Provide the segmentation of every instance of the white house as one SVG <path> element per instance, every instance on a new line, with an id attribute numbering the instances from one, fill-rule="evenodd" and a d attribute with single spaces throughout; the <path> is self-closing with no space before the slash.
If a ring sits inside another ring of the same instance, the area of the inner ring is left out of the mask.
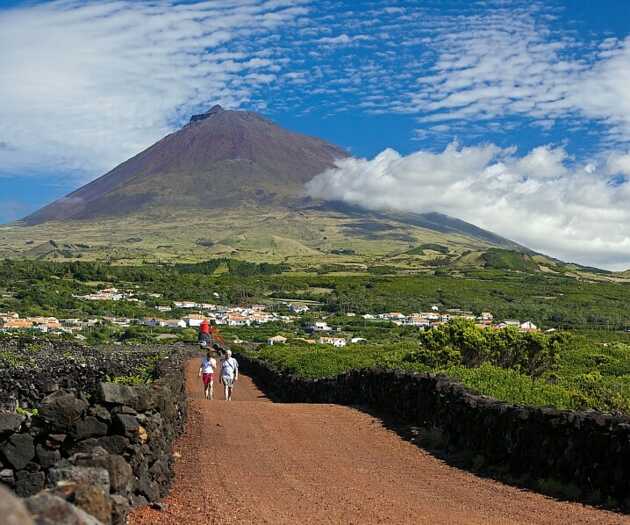
<path id="1" fill-rule="evenodd" d="M 197 308 L 197 303 L 189 301 L 176 301 L 174 304 L 176 308 L 188 309 Z"/>
<path id="2" fill-rule="evenodd" d="M 533 332 L 538 331 L 538 329 L 536 325 L 531 321 L 527 321 L 520 324 L 520 330 L 526 332 Z"/>
<path id="3" fill-rule="evenodd" d="M 251 326 L 251 320 L 244 316 L 237 314 L 229 314 L 227 320 L 227 324 L 230 326 Z"/>
<path id="4" fill-rule="evenodd" d="M 294 304 L 290 304 L 289 306 L 289 310 L 294 313 L 299 314 L 304 313 L 309 311 L 311 309 L 306 305 Z"/>
<path id="5" fill-rule="evenodd" d="M 317 321 L 311 326 L 311 330 L 315 332 L 322 332 L 331 331 L 332 329 L 326 322 L 322 321 Z"/>
<path id="6" fill-rule="evenodd" d="M 128 318 L 113 318 L 111 321 L 112 324 L 123 327 L 128 327 L 132 324 L 132 320 Z"/>
<path id="7" fill-rule="evenodd" d="M 327 344 L 332 345 L 336 347 L 344 347 L 347 345 L 347 341 L 345 338 L 333 337 L 320 337 L 319 340 L 319 344 Z"/>
<path id="8" fill-rule="evenodd" d="M 288 339 L 280 335 L 276 335 L 267 339 L 267 344 L 271 346 L 275 344 L 285 344 L 287 340 Z"/>
<path id="9" fill-rule="evenodd" d="M 186 322 L 182 320 L 172 319 L 170 320 L 165 320 L 160 322 L 160 326 L 171 328 L 186 328 Z"/>
<path id="10" fill-rule="evenodd" d="M 264 324 L 270 322 L 274 320 L 274 315 L 264 312 L 256 311 L 249 316 L 250 321 L 259 324 Z"/>
<path id="11" fill-rule="evenodd" d="M 199 327 L 206 318 L 204 316 L 197 314 L 192 314 L 183 318 L 183 320 L 187 325 L 189 327 Z"/>
<path id="12" fill-rule="evenodd" d="M 157 305 L 155 308 L 159 311 L 162 312 L 167 312 L 172 311 L 172 307 L 168 306 Z"/>

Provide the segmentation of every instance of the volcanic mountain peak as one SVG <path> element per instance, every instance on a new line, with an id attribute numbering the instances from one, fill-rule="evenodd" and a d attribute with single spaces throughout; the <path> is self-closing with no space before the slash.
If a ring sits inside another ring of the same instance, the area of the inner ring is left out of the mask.
<path id="1" fill-rule="evenodd" d="M 217 253 L 226 253 L 243 248 L 260 254 L 325 253 L 334 249 L 365 249 L 367 254 L 408 249 L 409 245 L 441 242 L 458 247 L 459 252 L 489 245 L 517 248 L 513 243 L 462 221 L 435 214 L 404 214 L 372 212 L 335 203 L 314 201 L 305 198 L 303 185 L 317 175 L 334 166 L 337 160 L 348 156 L 345 151 L 320 139 L 291 132 L 254 112 L 228 110 L 216 105 L 205 113 L 193 116 L 187 124 L 101 177 L 24 219 L 22 225 L 32 226 L 52 221 L 61 221 L 51 227 L 56 232 L 68 228 L 82 243 L 85 236 L 75 233 L 81 230 L 105 238 L 110 244 L 113 230 L 119 235 L 117 243 L 127 246 L 129 238 L 138 238 L 138 231 L 144 231 L 147 236 L 157 235 L 156 250 L 164 245 L 164 237 L 174 235 L 178 243 L 184 238 L 188 239 L 188 249 L 197 249 L 201 246 L 216 246 Z"/>
<path id="2" fill-rule="evenodd" d="M 285 205 L 302 197 L 304 184 L 318 174 L 334 166 L 335 160 L 348 156 L 344 150 L 316 138 L 287 131 L 254 112 L 225 110 L 217 104 L 204 114 L 193 116 L 188 124 L 84 187 L 34 213 L 24 220 L 30 225 L 53 220 L 82 219 L 120 216 L 160 207 L 191 209 L 232 207 L 246 204 Z"/>
<path id="3" fill-rule="evenodd" d="M 197 122 L 208 118 L 213 115 L 221 112 L 225 110 L 221 106 L 217 104 L 207 111 L 206 113 L 194 115 L 191 118 L 189 123 Z"/>

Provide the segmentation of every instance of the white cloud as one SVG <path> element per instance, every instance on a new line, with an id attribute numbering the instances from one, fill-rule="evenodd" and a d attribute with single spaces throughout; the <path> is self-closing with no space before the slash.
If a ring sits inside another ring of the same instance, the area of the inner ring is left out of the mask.
<path id="1" fill-rule="evenodd" d="M 318 43 L 328 45 L 348 45 L 354 42 L 358 42 L 370 40 L 370 37 L 366 35 L 357 35 L 349 36 L 348 34 L 344 33 L 334 37 L 322 37 L 317 40 Z"/>
<path id="2" fill-rule="evenodd" d="M 610 173 L 615 174 L 630 176 L 630 153 L 625 154 L 621 153 L 614 153 L 608 158 L 607 163 L 608 169 Z"/>
<path id="3" fill-rule="evenodd" d="M 352 158 L 339 161 L 336 168 L 319 175 L 307 185 L 308 194 L 316 198 L 344 201 L 370 209 L 393 209 L 419 213 L 436 211 L 462 219 L 521 243 L 533 249 L 570 261 L 616 269 L 630 268 L 630 210 L 627 205 L 630 194 L 630 184 L 625 182 L 611 183 L 611 176 L 629 167 L 629 156 L 613 158 L 609 164 L 573 166 L 563 148 L 549 146 L 539 147 L 522 156 L 517 156 L 513 148 L 502 149 L 494 145 L 463 147 L 451 143 L 441 154 L 422 150 L 404 157 L 389 148 L 371 160 Z"/>
<path id="4" fill-rule="evenodd" d="M 184 4 L 173 2 L 137 2 L 126 0 L 84 3 L 77 0 L 61 0 L 0 11 L 0 140 L 5 146 L 0 149 L 0 166 L 4 172 L 48 169 L 63 171 L 76 170 L 94 176 L 131 156 L 171 131 L 182 118 L 213 102 L 235 108 L 249 102 L 258 86 L 273 82 L 275 77 L 270 72 L 282 57 L 257 57 L 259 36 L 289 28 L 292 22 L 306 13 L 307 0 L 222 0 Z"/>
<path id="5" fill-rule="evenodd" d="M 630 38 L 626 38 L 623 42 L 614 44 L 607 40 L 603 44 L 608 44 L 607 50 L 596 64 L 585 73 L 573 90 L 571 100 L 587 116 L 605 121 L 610 127 L 613 134 L 630 141 L 630 91 L 628 87 L 630 83 Z"/>
<path id="6" fill-rule="evenodd" d="M 435 20 L 435 33 L 424 42 L 436 54 L 427 71 L 417 78 L 417 87 L 408 91 L 406 104 L 393 109 L 422 115 L 420 121 L 433 122 L 464 120 L 491 121 L 499 117 L 510 116 L 526 117 L 543 129 L 550 129 L 558 119 L 600 120 L 608 127 L 609 138 L 614 141 L 630 141 L 630 93 L 626 87 L 630 82 L 630 37 L 623 42 L 608 38 L 594 46 L 569 35 L 552 31 L 545 17 L 540 16 L 540 5 L 533 4 L 531 8 L 492 10 L 484 14 Z"/>

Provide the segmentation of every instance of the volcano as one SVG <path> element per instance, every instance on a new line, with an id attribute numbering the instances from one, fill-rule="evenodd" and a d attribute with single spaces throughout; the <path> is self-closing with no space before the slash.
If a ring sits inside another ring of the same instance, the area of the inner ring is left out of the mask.
<path id="1" fill-rule="evenodd" d="M 375 212 L 334 202 L 315 201 L 305 195 L 305 183 L 349 155 L 344 149 L 316 138 L 288 131 L 255 112 L 226 110 L 218 105 L 205 113 L 193 116 L 187 124 L 99 178 L 30 215 L 4 231 L 4 243 L 0 237 L 0 255 L 28 255 L 36 257 L 149 258 L 204 258 L 208 256 L 239 256 L 264 260 L 300 256 L 362 255 L 379 256 L 396 253 L 424 254 L 423 246 L 440 246 L 436 252 L 428 249 L 430 257 L 449 252 L 449 257 L 494 247 L 523 250 L 519 245 L 461 220 L 436 213 Z M 52 245 L 67 245 L 73 248 L 50 250 Z"/>
<path id="2" fill-rule="evenodd" d="M 224 110 L 221 106 L 215 106 L 206 113 L 193 116 L 187 125 L 90 183 L 25 218 L 24 223 L 31 225 L 53 220 L 85 219 L 122 216 L 148 209 L 164 207 L 185 209 L 224 208 L 248 205 L 287 206 L 303 196 L 304 184 L 316 175 L 333 166 L 336 159 L 347 157 L 346 151 L 316 138 L 289 132 L 256 113 Z"/>

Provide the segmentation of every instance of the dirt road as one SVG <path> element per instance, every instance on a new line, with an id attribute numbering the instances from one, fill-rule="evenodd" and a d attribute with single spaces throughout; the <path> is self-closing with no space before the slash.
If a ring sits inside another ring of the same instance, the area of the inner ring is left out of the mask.
<path id="1" fill-rule="evenodd" d="M 199 363 L 195 360 L 188 363 L 189 418 L 186 431 L 177 443 L 176 479 L 163 511 L 144 508 L 135 511 L 128 522 L 133 525 L 179 524 L 183 525 L 232 524 L 302 524 L 319 523 L 342 524 L 400 523 L 409 524 L 630 524 L 630 517 L 602 511 L 576 504 L 558 502 L 540 495 L 481 478 L 449 466 L 385 429 L 378 420 L 354 409 L 333 405 L 278 404 L 269 402 L 248 377 L 242 376 L 236 387 L 233 402 L 205 401 L 197 374 Z"/>

